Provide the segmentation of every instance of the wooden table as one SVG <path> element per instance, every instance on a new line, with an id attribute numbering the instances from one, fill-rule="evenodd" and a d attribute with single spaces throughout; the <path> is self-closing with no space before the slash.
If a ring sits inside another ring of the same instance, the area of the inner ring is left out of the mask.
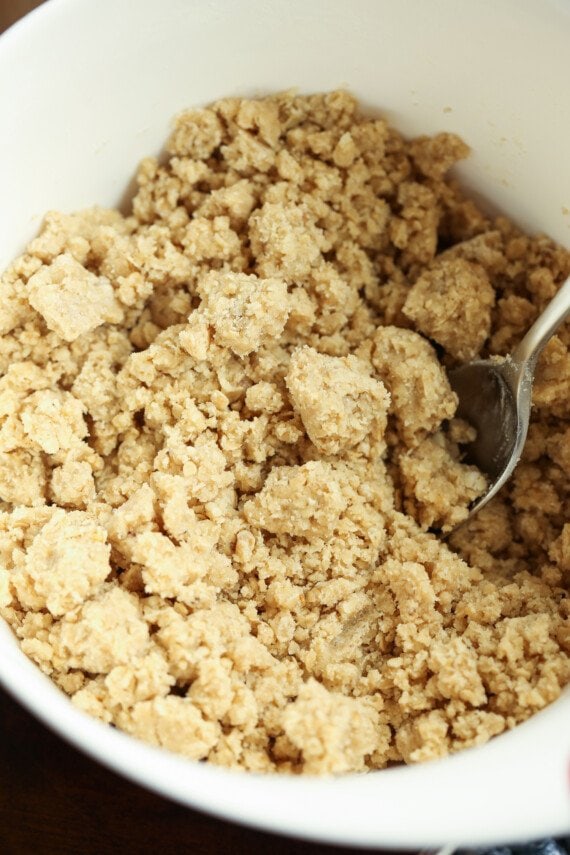
<path id="1" fill-rule="evenodd" d="M 109 852 L 142 855 L 149 853 L 247 853 L 316 855 L 349 853 L 354 850 L 308 844 L 257 832 L 218 820 L 174 804 L 124 780 L 76 751 L 39 723 L 0 689 L 0 855 L 104 855 Z M 0 32 L 40 3 L 42 0 L 0 0 Z"/>

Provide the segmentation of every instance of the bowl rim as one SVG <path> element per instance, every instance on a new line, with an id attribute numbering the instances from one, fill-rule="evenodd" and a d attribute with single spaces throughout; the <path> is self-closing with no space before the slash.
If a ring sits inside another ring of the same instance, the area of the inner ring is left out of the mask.
<path id="1" fill-rule="evenodd" d="M 18 648 L 9 629 L 0 621 L 0 681 L 9 693 L 43 723 L 81 751 L 133 781 L 175 801 L 219 817 L 270 832 L 336 844 L 405 849 L 445 845 L 488 845 L 536 837 L 570 833 L 570 686 L 556 702 L 521 725 L 484 746 L 466 750 L 454 756 L 416 766 L 392 768 L 364 775 L 348 775 L 342 778 L 287 777 L 238 772 L 188 760 L 161 749 L 157 749 L 105 725 L 76 709 L 70 701 Z M 48 0 L 0 35 L 0 70 L 12 51 L 24 50 L 27 34 L 68 13 L 77 15 L 78 0 Z M 502 786 L 512 791 L 508 801 L 498 805 Z M 536 815 L 536 804 L 541 804 L 541 816 Z M 492 767 L 494 774 L 490 782 L 488 773 Z M 437 793 L 446 795 L 445 805 Z M 534 773 L 529 782 L 528 769 Z"/>

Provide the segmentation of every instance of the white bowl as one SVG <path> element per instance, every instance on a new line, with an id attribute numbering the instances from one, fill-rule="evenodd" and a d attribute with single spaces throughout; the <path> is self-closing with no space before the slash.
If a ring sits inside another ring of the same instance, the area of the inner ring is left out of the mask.
<path id="1" fill-rule="evenodd" d="M 51 208 L 71 210 L 97 203 L 110 206 L 121 199 L 140 157 L 159 150 L 173 113 L 224 95 L 261 93 L 297 85 L 307 92 L 347 86 L 368 106 L 380 109 L 406 133 L 456 131 L 473 146 L 473 158 L 460 170 L 465 182 L 528 228 L 546 231 L 563 243 L 570 244 L 570 179 L 570 98 L 568 86 L 568 46 L 570 42 L 570 5 L 562 0 L 500 0 L 496 3 L 455 0 L 200 0 L 53 0 L 0 37 L 0 267 L 4 267 L 36 232 L 43 212 Z M 84 716 L 23 656 L 6 626 L 0 626 L 0 680 L 27 708 L 72 743 L 127 777 L 179 802 L 268 830 L 338 843 L 410 848 L 451 844 L 481 845 L 570 832 L 570 693 L 517 729 L 484 746 L 442 761 L 335 780 L 300 779 L 243 775 L 191 762 L 147 746 Z"/>

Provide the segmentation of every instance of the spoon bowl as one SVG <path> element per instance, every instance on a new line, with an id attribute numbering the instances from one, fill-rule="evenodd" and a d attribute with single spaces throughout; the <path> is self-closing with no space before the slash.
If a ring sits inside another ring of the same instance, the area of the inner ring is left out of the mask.
<path id="1" fill-rule="evenodd" d="M 510 477 L 520 459 L 527 436 L 532 406 L 532 387 L 537 360 L 544 347 L 570 313 L 570 277 L 565 282 L 509 357 L 473 361 L 450 371 L 448 376 L 452 387 L 459 399 L 456 415 L 470 423 L 478 431 L 475 440 L 466 446 L 466 462 L 476 465 L 488 478 L 489 484 L 487 492 L 472 504 L 469 516 L 477 512 L 493 498 Z"/>

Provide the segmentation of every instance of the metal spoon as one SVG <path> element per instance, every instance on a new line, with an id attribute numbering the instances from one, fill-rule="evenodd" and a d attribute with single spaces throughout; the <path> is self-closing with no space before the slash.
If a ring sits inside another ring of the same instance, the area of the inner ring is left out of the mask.
<path id="1" fill-rule="evenodd" d="M 509 478 L 520 458 L 527 435 L 531 410 L 532 386 L 537 360 L 544 347 L 562 323 L 570 314 L 570 277 L 564 283 L 551 301 L 510 355 L 503 359 L 477 360 L 449 371 L 449 380 L 459 399 L 457 414 L 477 429 L 477 439 L 466 446 L 466 461 L 475 465 L 490 478 L 489 490 L 470 507 L 470 517 L 481 509 L 496 494 Z"/>

